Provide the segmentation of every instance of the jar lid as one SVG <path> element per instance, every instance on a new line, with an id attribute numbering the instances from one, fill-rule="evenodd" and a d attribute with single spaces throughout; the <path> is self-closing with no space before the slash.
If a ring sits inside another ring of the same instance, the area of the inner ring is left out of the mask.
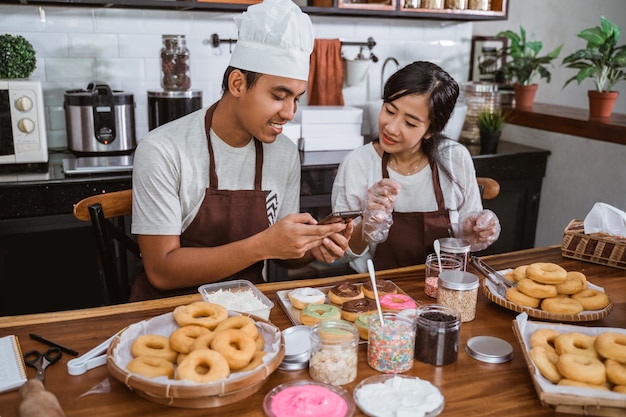
<path id="1" fill-rule="evenodd" d="M 443 238 L 439 240 L 441 250 L 450 253 L 466 253 L 470 252 L 471 246 L 470 242 L 466 240 L 458 238 Z"/>
<path id="2" fill-rule="evenodd" d="M 489 336 L 477 336 L 469 339 L 466 345 L 465 350 L 468 355 L 473 358 L 480 361 L 490 363 L 502 363 L 510 361 L 513 357 L 513 349 L 510 343 L 498 338 Z"/>
<path id="3" fill-rule="evenodd" d="M 155 97 L 161 98 L 182 99 L 193 98 L 198 97 L 202 97 L 202 90 L 148 90 L 147 94 L 148 98 Z"/>
<path id="4" fill-rule="evenodd" d="M 299 370 L 307 367 L 310 356 L 311 345 L 310 340 L 310 326 L 298 325 L 300 326 L 293 326 L 282 331 L 285 344 L 285 355 L 281 363 L 278 368 L 282 370 Z"/>
<path id="5" fill-rule="evenodd" d="M 477 276 L 469 272 L 463 271 L 446 270 L 440 273 L 439 278 L 438 286 L 441 287 L 456 290 L 471 290 L 477 288 L 479 285 L 479 280 Z"/>

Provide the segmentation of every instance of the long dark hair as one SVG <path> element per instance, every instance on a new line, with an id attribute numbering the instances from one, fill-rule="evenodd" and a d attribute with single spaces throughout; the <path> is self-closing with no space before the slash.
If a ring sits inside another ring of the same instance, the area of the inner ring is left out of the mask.
<path id="1" fill-rule="evenodd" d="M 389 77 L 384 86 L 382 99 L 384 103 L 389 103 L 399 98 L 409 95 L 423 95 L 429 97 L 429 116 L 430 126 L 427 132 L 431 136 L 427 139 L 423 139 L 421 145 L 423 151 L 430 161 L 434 161 L 447 178 L 461 189 L 462 195 L 464 191 L 446 167 L 441 161 L 439 147 L 442 141 L 448 138 L 442 133 L 454 109 L 459 93 L 459 85 L 447 72 L 434 63 L 425 61 L 416 61 L 402 68 Z"/>

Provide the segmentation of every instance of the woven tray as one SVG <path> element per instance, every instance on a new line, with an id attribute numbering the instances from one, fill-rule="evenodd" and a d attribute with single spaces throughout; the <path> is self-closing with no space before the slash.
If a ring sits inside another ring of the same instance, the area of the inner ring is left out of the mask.
<path id="1" fill-rule="evenodd" d="M 562 244 L 562 255 L 566 257 L 623 269 L 626 269 L 626 239 L 614 237 L 606 235 L 596 234 L 589 235 L 584 233 L 584 226 L 582 221 L 578 220 L 572 220 L 565 229 Z"/>
<path id="2" fill-rule="evenodd" d="M 187 408 L 208 408 L 221 406 L 239 401 L 250 396 L 259 390 L 271 373 L 277 369 L 285 354 L 284 340 L 281 331 L 268 321 L 254 315 L 244 314 L 254 319 L 264 336 L 266 341 L 264 363 L 252 371 L 236 373 L 232 373 L 229 377 L 223 380 L 205 384 L 197 384 L 184 381 L 172 380 L 162 377 L 158 379 L 151 379 L 132 374 L 126 370 L 124 360 L 129 354 L 130 345 L 129 336 L 123 334 L 127 332 L 146 334 L 151 333 L 166 335 L 170 335 L 172 326 L 176 326 L 171 312 L 146 321 L 134 324 L 115 337 L 107 350 L 107 367 L 112 376 L 142 397 L 156 403 L 169 406 Z"/>

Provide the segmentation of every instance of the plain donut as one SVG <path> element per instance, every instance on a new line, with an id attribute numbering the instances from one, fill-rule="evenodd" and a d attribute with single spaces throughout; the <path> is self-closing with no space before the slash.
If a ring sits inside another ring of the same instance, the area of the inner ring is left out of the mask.
<path id="1" fill-rule="evenodd" d="M 535 281 L 529 278 L 525 278 L 517 282 L 517 289 L 524 294 L 532 297 L 541 299 L 555 297 L 558 293 L 555 285 L 547 284 L 543 284 Z"/>
<path id="2" fill-rule="evenodd" d="M 175 351 L 170 347 L 169 338 L 164 336 L 153 334 L 144 334 L 146 335 L 141 335 L 136 338 L 131 345 L 131 353 L 133 357 L 148 356 L 162 358 L 174 363 L 178 354 L 179 353 Z"/>
<path id="3" fill-rule="evenodd" d="M 549 298 L 544 299 L 541 302 L 541 309 L 547 312 L 558 314 L 578 314 L 582 312 L 585 308 L 579 302 L 573 299 L 566 296 L 557 296 Z"/>
<path id="4" fill-rule="evenodd" d="M 222 321 L 228 318 L 228 312 L 226 308 L 218 304 L 210 303 L 203 301 L 198 301 L 187 305 L 179 306 L 174 309 L 173 314 L 175 320 L 179 326 L 194 325 L 202 326 L 212 330 Z"/>
<path id="5" fill-rule="evenodd" d="M 527 277 L 544 284 L 562 284 L 566 279 L 567 275 L 567 271 L 559 265 L 554 263 L 539 262 L 530 264 L 526 270 Z"/>
<path id="6" fill-rule="evenodd" d="M 127 370 L 131 372 L 139 374 L 148 378 L 154 378 L 164 376 L 170 379 L 174 377 L 174 364 L 168 360 L 163 358 L 150 356 L 138 356 L 131 360 L 127 365 Z"/>
<path id="7" fill-rule="evenodd" d="M 170 347 L 174 350 L 180 353 L 189 353 L 192 349 L 192 345 L 197 338 L 211 331 L 204 326 L 188 325 L 177 329 L 169 336 Z"/>
<path id="8" fill-rule="evenodd" d="M 568 353 L 596 358 L 598 358 L 598 354 L 594 346 L 597 337 L 575 332 L 571 332 L 558 336 L 555 340 L 555 348 L 558 354 L 561 355 Z"/>
<path id="9" fill-rule="evenodd" d="M 178 365 L 177 372 L 177 379 L 182 380 L 187 380 L 199 383 L 207 383 L 227 378 L 230 374 L 230 368 L 225 358 L 217 352 L 207 349 L 201 349 L 190 352 L 182 362 Z"/>
<path id="10" fill-rule="evenodd" d="M 606 383 L 606 377 L 605 366 L 599 359 L 587 356 L 569 353 L 560 354 L 557 364 L 557 368 L 563 377 L 575 381 L 597 385 L 601 385 Z"/>
<path id="11" fill-rule="evenodd" d="M 580 272 L 574 271 L 568 271 L 567 273 L 566 280 L 561 284 L 557 284 L 556 287 L 559 294 L 571 295 L 579 292 L 587 288 L 587 283 L 586 276 Z"/>
<path id="12" fill-rule="evenodd" d="M 601 356 L 606 359 L 613 359 L 626 365 L 626 334 L 613 332 L 605 332 L 596 336 L 594 347 Z"/>
<path id="13" fill-rule="evenodd" d="M 525 307 L 535 308 L 539 307 L 540 299 L 528 296 L 522 293 L 514 287 L 510 287 L 512 288 L 508 288 L 505 294 L 505 298 L 511 302 L 517 305 Z"/>
<path id="14" fill-rule="evenodd" d="M 239 315 L 241 316 L 234 316 L 230 317 L 219 323 L 215 329 L 215 331 L 230 329 L 238 329 L 243 331 L 254 339 L 256 339 L 259 334 L 259 332 L 253 319 L 247 316 Z"/>
<path id="15" fill-rule="evenodd" d="M 610 302 L 608 296 L 604 292 L 597 290 L 591 289 L 587 289 L 571 295 L 571 298 L 574 299 L 582 304 L 585 310 L 600 310 L 608 306 Z"/>
<path id="16" fill-rule="evenodd" d="M 256 350 L 256 343 L 254 339 L 243 331 L 236 329 L 227 329 L 215 333 L 215 336 L 211 343 L 211 348 L 221 354 L 226 360 L 231 370 L 237 370 L 242 368 L 249 364 L 253 357 Z"/>
<path id="17" fill-rule="evenodd" d="M 557 367 L 557 363 L 559 359 L 559 355 L 553 350 L 552 351 L 542 346 L 532 347 L 530 351 L 530 356 L 541 374 L 552 383 L 557 383 L 563 378 Z"/>
<path id="18" fill-rule="evenodd" d="M 605 362 L 607 380 L 612 383 L 618 385 L 626 385 L 626 365 L 612 359 L 607 359 Z"/>
<path id="19" fill-rule="evenodd" d="M 557 337 L 562 334 L 555 330 L 546 328 L 534 331 L 530 338 L 530 347 L 543 347 L 548 350 L 556 353 L 556 350 L 554 346 L 554 343 Z"/>

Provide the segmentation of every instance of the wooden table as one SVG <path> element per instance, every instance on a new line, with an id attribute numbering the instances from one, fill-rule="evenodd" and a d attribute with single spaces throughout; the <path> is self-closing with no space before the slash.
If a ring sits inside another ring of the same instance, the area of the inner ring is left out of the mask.
<path id="1" fill-rule="evenodd" d="M 442 416 L 477 416 L 538 417 L 555 415 L 554 409 L 541 406 L 519 345 L 512 331 L 512 321 L 517 314 L 493 303 L 479 292 L 476 319 L 461 325 L 461 343 L 458 359 L 455 363 L 439 368 L 416 361 L 409 374 L 431 381 L 441 390 L 446 402 Z M 57 396 L 68 416 L 202 416 L 218 414 L 222 416 L 263 416 L 262 404 L 265 394 L 274 387 L 287 381 L 309 379 L 308 371 L 275 371 L 256 394 L 238 403 L 212 409 L 185 409 L 162 406 L 143 399 L 110 376 L 105 365 L 78 376 L 70 376 L 67 372 L 67 361 L 73 357 L 64 354 L 60 362 L 46 370 L 46 388 Z M 24 351 L 45 348 L 42 344 L 30 339 L 29 333 L 36 333 L 76 350 L 82 354 L 96 346 L 127 325 L 172 311 L 174 307 L 200 299 L 199 294 L 144 302 L 73 311 L 8 317 L 0 317 L 0 335 L 17 334 Z M 586 326 L 626 327 L 626 271 L 561 257 L 560 247 L 554 246 L 486 257 L 482 258 L 498 270 L 538 261 L 558 263 L 568 270 L 577 270 L 586 274 L 594 284 L 604 287 L 614 303 L 614 308 L 608 316 L 598 321 L 579 323 Z M 482 363 L 469 357 L 464 350 L 467 339 L 480 335 L 496 336 L 510 342 L 514 348 L 514 358 L 509 362 L 501 364 Z M 271 321 L 282 330 L 292 325 L 278 303 L 275 291 L 304 286 L 325 286 L 345 280 L 361 282 L 369 278 L 364 274 L 339 277 L 262 284 L 258 287 L 276 303 L 270 317 Z M 377 272 L 378 277 L 392 280 L 408 294 L 426 303 L 434 302 L 424 295 L 424 266 L 409 267 Z M 18 417 L 19 391 L 0 394 L 0 417 Z M 351 392 L 358 381 L 377 373 L 367 365 L 365 357 L 366 344 L 359 347 L 359 367 L 357 381 L 344 386 Z M 34 370 L 29 368 L 29 377 L 34 377 Z M 85 396 L 90 390 L 99 391 Z M 110 391 L 104 384 L 110 382 Z M 355 415 L 363 416 L 358 409 Z"/>

